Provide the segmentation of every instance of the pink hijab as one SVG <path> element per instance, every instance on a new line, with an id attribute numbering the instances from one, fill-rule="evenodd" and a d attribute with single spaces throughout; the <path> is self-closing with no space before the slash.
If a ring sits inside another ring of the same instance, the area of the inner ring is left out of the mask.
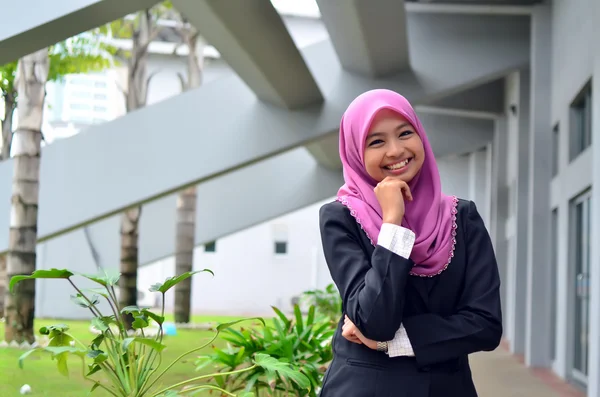
<path id="1" fill-rule="evenodd" d="M 382 211 L 374 191 L 377 182 L 367 174 L 364 164 L 365 141 L 373 119 L 380 110 L 387 109 L 393 110 L 410 122 L 423 142 L 425 157 L 422 168 L 409 184 L 414 200 L 405 202 L 405 215 L 401 225 L 415 232 L 416 238 L 410 257 L 415 264 L 411 271 L 412 276 L 435 276 L 445 270 L 453 256 L 456 232 L 456 207 L 458 201 L 456 197 L 444 195 L 441 191 L 441 183 L 438 168 L 430 145 L 423 127 L 410 103 L 398 93 L 383 89 L 377 89 L 365 93 L 357 97 L 349 106 L 342 118 L 340 128 L 340 154 L 343 165 L 345 184 L 339 189 L 337 199 L 349 208 L 351 212 L 371 241 L 374 246 L 382 224 Z"/>

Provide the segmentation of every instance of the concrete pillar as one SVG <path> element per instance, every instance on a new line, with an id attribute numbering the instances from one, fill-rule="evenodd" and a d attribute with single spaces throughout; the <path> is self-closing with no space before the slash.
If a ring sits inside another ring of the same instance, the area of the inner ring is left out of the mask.
<path id="1" fill-rule="evenodd" d="M 469 197 L 475 202 L 487 228 L 489 231 L 490 221 L 488 213 L 489 205 L 489 193 L 488 178 L 489 180 L 487 152 L 486 146 L 469 154 Z"/>
<path id="2" fill-rule="evenodd" d="M 510 90 L 507 96 L 507 115 L 509 135 L 509 149 L 507 159 L 507 166 L 509 194 L 509 216 L 505 232 L 508 240 L 507 299 L 508 328 L 506 333 L 510 342 L 511 352 L 517 354 L 525 354 L 526 313 L 527 281 L 527 249 L 528 217 L 529 161 L 529 70 L 522 70 L 509 76 L 507 86 Z"/>
<path id="3" fill-rule="evenodd" d="M 508 200 L 507 171 L 506 167 L 508 135 L 506 117 L 500 117 L 495 122 L 495 128 L 491 154 L 491 172 L 490 211 L 491 215 L 490 226 L 490 232 L 494 246 L 501 279 L 501 299 L 504 310 L 503 323 L 503 327 L 507 330 L 508 324 L 506 312 L 507 302 L 507 273 L 508 247 L 505 230 L 508 217 Z"/>
<path id="4" fill-rule="evenodd" d="M 590 281 L 590 297 L 589 370 L 587 395 L 595 397 L 600 396 L 600 243 L 600 195 L 599 191 L 600 187 L 600 40 L 596 40 L 600 35 L 600 1 L 592 1 L 591 11 L 594 16 L 593 34 L 590 38 L 591 46 L 594 56 L 592 87 L 592 185 L 593 192 L 591 199 L 591 224 Z"/>
<path id="5" fill-rule="evenodd" d="M 531 42 L 530 105 L 528 163 L 528 222 L 526 262 L 527 268 L 526 320 L 525 365 L 537 367 L 548 367 L 550 363 L 551 333 L 550 334 L 553 291 L 551 284 L 551 271 L 549 250 L 551 218 L 550 207 L 550 194 L 552 151 L 551 102 L 551 27 L 552 23 L 551 8 L 550 4 L 535 5 L 532 15 Z"/>

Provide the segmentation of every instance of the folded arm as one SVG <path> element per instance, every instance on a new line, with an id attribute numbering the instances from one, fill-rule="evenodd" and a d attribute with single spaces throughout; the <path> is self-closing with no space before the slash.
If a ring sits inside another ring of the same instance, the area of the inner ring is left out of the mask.
<path id="1" fill-rule="evenodd" d="M 371 256 L 367 255 L 360 242 L 357 232 L 362 232 L 358 228 L 355 220 L 348 214 L 348 210 L 339 203 L 330 203 L 320 209 L 320 227 L 324 253 L 331 275 L 341 295 L 345 313 L 367 338 L 375 340 L 391 340 L 400 326 L 404 305 L 404 290 L 413 262 L 408 258 L 414 242 L 414 233 L 400 226 L 384 224 L 377 244 Z"/>

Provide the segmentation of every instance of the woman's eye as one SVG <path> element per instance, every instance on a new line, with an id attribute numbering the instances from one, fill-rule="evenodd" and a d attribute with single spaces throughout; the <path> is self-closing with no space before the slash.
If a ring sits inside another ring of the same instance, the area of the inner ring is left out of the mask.
<path id="1" fill-rule="evenodd" d="M 382 143 L 383 141 L 379 139 L 375 140 L 369 143 L 369 146 L 371 146 Z"/>
<path id="2" fill-rule="evenodd" d="M 405 137 L 409 136 L 413 134 L 413 131 L 409 130 L 405 130 L 407 131 L 402 131 L 399 136 L 401 137 Z"/>

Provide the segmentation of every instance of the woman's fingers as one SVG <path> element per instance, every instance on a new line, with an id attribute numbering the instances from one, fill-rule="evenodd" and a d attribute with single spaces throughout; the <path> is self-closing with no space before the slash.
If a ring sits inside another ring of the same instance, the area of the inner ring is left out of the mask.
<path id="1" fill-rule="evenodd" d="M 342 336 L 349 341 L 353 343 L 362 344 L 362 342 L 357 335 L 357 333 L 361 333 L 360 332 L 352 322 L 346 317 L 344 323 L 342 327 Z"/>

